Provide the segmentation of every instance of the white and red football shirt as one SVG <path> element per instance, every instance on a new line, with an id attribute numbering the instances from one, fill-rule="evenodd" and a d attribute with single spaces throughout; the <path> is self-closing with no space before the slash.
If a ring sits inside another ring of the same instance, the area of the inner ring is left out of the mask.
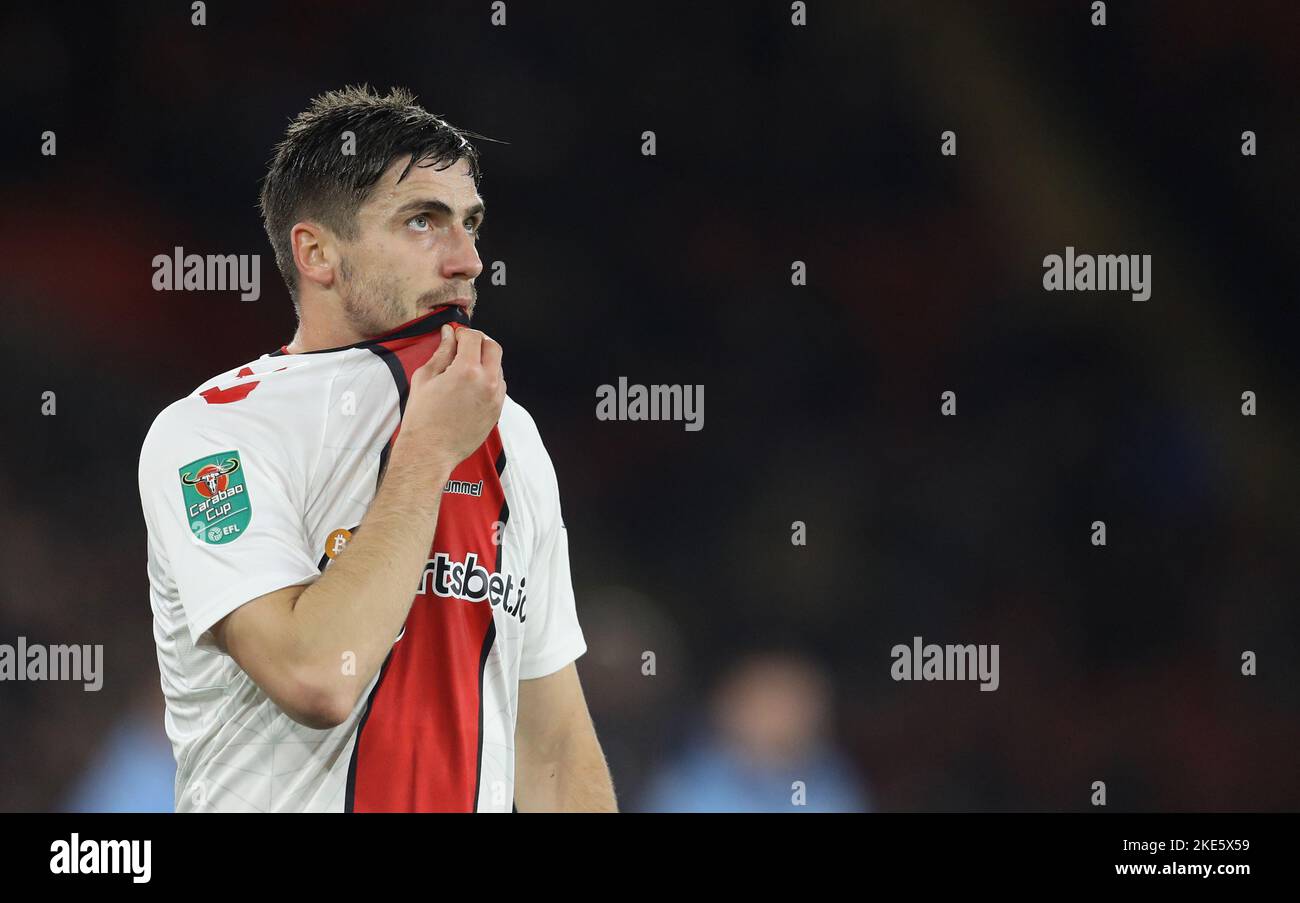
<path id="1" fill-rule="evenodd" d="M 374 339 L 335 349 L 289 355 L 282 349 L 209 380 L 158 414 L 142 447 L 138 481 L 148 532 L 148 573 L 168 732 L 177 761 L 176 811 L 509 811 L 513 808 L 514 750 L 518 681 L 552 674 L 587 651 L 576 613 L 555 471 L 530 414 L 507 396 L 499 422 L 476 451 L 456 467 L 443 490 L 435 538 L 405 626 L 348 720 L 334 729 L 316 730 L 292 721 L 212 639 L 210 627 L 239 606 L 274 590 L 315 582 L 365 518 L 403 411 L 411 375 L 436 350 L 443 322 L 467 324 L 463 310 L 445 306 Z"/>

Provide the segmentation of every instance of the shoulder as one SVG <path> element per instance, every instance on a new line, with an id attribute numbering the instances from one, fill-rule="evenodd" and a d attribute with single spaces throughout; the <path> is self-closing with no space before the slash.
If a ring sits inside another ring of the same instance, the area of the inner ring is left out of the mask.
<path id="1" fill-rule="evenodd" d="M 533 417 L 523 406 L 507 395 L 504 402 L 498 425 L 502 442 L 507 458 L 507 466 L 513 465 L 534 475 L 544 475 L 549 472 L 549 480 L 554 481 L 554 472 L 551 460 L 538 427 Z"/>
<path id="2" fill-rule="evenodd" d="M 553 506 L 558 496 L 558 484 L 555 469 L 534 418 L 524 407 L 507 395 L 498 424 L 501 439 L 506 459 L 506 470 L 513 484 L 519 487 L 528 497 L 535 510 L 546 510 Z"/>
<path id="3" fill-rule="evenodd" d="M 315 357 L 265 356 L 208 378 L 185 397 L 171 403 L 154 418 L 142 445 L 140 459 L 141 474 L 150 466 L 183 458 L 188 461 L 206 454 L 247 448 L 255 449 L 264 455 L 290 459 L 297 453 L 307 453 L 318 443 L 334 375 L 341 363 Z"/>
<path id="4" fill-rule="evenodd" d="M 531 414 L 520 404 L 506 394 L 499 422 L 499 429 L 504 443 L 521 451 L 535 451 L 539 448 L 544 451 L 539 431 Z"/>

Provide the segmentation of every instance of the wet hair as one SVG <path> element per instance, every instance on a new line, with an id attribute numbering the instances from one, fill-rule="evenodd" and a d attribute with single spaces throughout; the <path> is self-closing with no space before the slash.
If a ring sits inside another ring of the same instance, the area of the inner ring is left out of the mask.
<path id="1" fill-rule="evenodd" d="M 296 309 L 298 305 L 298 277 L 291 246 L 290 229 L 303 219 L 315 220 L 347 240 L 358 235 L 357 213 L 385 171 L 396 160 L 409 154 L 410 159 L 398 178 L 399 183 L 414 166 L 446 168 L 465 158 L 477 189 L 481 180 L 478 151 L 469 138 L 494 139 L 455 127 L 421 107 L 409 89 L 395 87 L 382 96 L 364 84 L 327 92 L 313 99 L 307 109 L 292 120 L 283 139 L 277 145 L 261 187 L 260 204 L 264 225 L 278 265 Z M 345 145 L 345 131 L 352 134 L 351 148 Z"/>

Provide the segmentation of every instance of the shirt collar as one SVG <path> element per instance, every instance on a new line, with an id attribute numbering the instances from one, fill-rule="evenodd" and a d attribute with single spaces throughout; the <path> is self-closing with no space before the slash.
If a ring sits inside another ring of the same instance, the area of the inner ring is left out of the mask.
<path id="1" fill-rule="evenodd" d="M 469 326 L 469 318 L 463 307 L 452 305 L 442 305 L 425 314 L 406 322 L 383 334 L 348 345 L 299 353 L 297 354 L 316 354 L 334 352 L 358 348 L 366 348 L 388 341 L 419 336 L 440 330 L 443 324 L 450 323 Z M 279 349 L 270 352 L 268 356 L 283 356 L 292 354 L 283 344 Z"/>

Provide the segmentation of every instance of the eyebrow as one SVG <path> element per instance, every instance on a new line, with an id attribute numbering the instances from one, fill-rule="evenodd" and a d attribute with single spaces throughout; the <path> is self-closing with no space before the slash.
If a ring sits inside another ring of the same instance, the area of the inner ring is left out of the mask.
<path id="1" fill-rule="evenodd" d="M 430 211 L 449 216 L 454 212 L 450 206 L 441 200 L 430 198 L 414 199 L 402 205 L 395 211 L 394 216 L 398 216 L 408 213 L 423 211 Z M 470 218 L 477 215 L 485 219 L 485 205 L 479 201 L 465 210 L 465 218 Z"/>

